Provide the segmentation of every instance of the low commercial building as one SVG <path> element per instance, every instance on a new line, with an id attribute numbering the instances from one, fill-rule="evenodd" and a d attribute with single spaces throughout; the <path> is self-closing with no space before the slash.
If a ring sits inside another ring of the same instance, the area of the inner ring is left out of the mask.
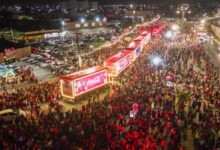
<path id="1" fill-rule="evenodd" d="M 1 45 L 0 43 L 0 63 L 4 63 L 2 62 L 8 63 L 12 62 L 16 59 L 19 59 L 23 57 L 31 55 L 31 47 L 29 46 L 27 46 L 20 44 L 15 43 L 2 39 L 0 41 Z"/>
<path id="2" fill-rule="evenodd" d="M 81 22 L 68 22 L 66 23 L 64 28 L 68 30 L 80 29 L 85 28 L 92 28 L 103 27 L 107 26 L 107 23 L 105 21 L 101 21 L 97 22 L 97 21 L 90 20 L 88 21 L 83 23 Z"/>

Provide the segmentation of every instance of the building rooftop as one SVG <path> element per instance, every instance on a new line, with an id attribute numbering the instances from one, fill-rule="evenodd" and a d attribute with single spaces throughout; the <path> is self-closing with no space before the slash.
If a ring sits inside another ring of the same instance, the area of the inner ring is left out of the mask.
<path id="1" fill-rule="evenodd" d="M 4 52 L 4 49 L 11 48 L 12 48 L 12 47 L 16 49 L 19 48 L 24 47 L 24 44 L 16 43 L 9 41 L 3 38 L 0 38 L 0 53 Z"/>

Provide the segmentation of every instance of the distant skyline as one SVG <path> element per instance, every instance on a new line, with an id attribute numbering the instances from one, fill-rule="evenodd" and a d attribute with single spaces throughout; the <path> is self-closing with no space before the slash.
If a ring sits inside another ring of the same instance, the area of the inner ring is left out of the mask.
<path id="1" fill-rule="evenodd" d="M 216 2 L 220 2 L 220 0 L 87 0 L 90 1 L 95 1 L 100 2 L 98 3 L 102 5 L 109 4 L 139 4 L 156 3 L 193 3 L 198 2 L 205 3 Z M 31 4 L 36 3 L 42 4 L 47 3 L 55 3 L 65 1 L 71 1 L 69 0 L 0 0 L 0 3 L 3 4 L 18 4 L 27 3 Z M 84 1 L 82 0 L 76 0 L 79 1 Z"/>
<path id="2" fill-rule="evenodd" d="M 219 0 L 96 0 L 101 4 L 127 4 L 131 3 L 135 4 L 148 3 L 166 3 L 164 2 L 169 3 L 185 3 L 183 2 L 192 3 L 198 2 L 205 3 L 216 2 L 220 2 Z M 89 0 L 92 1 L 96 1 L 94 0 Z"/>

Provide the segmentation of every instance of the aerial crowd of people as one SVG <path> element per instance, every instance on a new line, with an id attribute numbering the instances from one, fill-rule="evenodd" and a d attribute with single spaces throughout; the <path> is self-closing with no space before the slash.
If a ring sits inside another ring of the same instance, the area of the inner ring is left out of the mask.
<path id="1" fill-rule="evenodd" d="M 64 113 L 58 106 L 53 112 L 49 109 L 48 113 L 40 111 L 34 113 L 33 117 L 28 118 L 22 117 L 17 118 L 13 123 L 6 124 L 0 123 L 0 149 L 77 149 L 94 150 L 98 149 L 102 150 L 106 149 L 133 150 L 184 150 L 184 144 L 192 131 L 194 148 L 197 150 L 212 150 L 216 148 L 220 148 L 220 139 L 219 141 L 220 127 L 219 114 L 218 109 L 220 105 L 219 82 L 219 71 L 210 60 L 204 49 L 203 45 L 197 42 L 188 41 L 183 44 L 184 37 L 172 40 L 159 37 L 153 37 L 137 60 L 122 73 L 118 77 L 118 83 L 112 86 L 113 93 L 111 97 L 107 96 L 102 100 L 96 100 L 84 105 L 79 110 L 75 109 Z M 8 107 L 21 108 L 27 107 L 34 108 L 44 102 L 57 102 L 60 98 L 59 88 L 58 83 L 41 83 L 29 88 L 17 90 L 13 94 L 5 93 L 0 97 L 6 100 L 0 105 L 0 109 L 4 109 Z M 99 51 L 88 58 L 87 65 L 96 65 L 112 54 L 111 52 Z M 160 58 L 160 62 L 155 64 L 153 58 Z M 131 113 L 134 105 L 136 106 L 136 113 Z"/>

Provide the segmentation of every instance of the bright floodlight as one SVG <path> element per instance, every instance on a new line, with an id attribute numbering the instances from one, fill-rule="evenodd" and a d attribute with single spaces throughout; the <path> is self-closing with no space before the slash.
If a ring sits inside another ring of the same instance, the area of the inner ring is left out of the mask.
<path id="1" fill-rule="evenodd" d="M 62 26 L 65 26 L 65 21 L 62 20 L 61 22 Z"/>
<path id="2" fill-rule="evenodd" d="M 97 17 L 95 18 L 96 22 L 99 22 L 101 20 L 99 19 L 101 18 Z"/>
<path id="3" fill-rule="evenodd" d="M 152 60 L 152 63 L 157 66 L 162 62 L 162 60 L 159 56 L 155 56 Z"/>
<path id="4" fill-rule="evenodd" d="M 165 35 L 166 38 L 172 38 L 173 35 L 171 31 L 167 31 Z"/>
<path id="5" fill-rule="evenodd" d="M 133 4 L 130 4 L 130 8 L 133 8 Z"/>
<path id="6" fill-rule="evenodd" d="M 62 34 L 62 36 L 65 36 L 67 33 L 67 31 L 63 31 Z"/>
<path id="7" fill-rule="evenodd" d="M 205 19 L 202 19 L 201 22 L 201 24 L 204 24 L 205 23 Z"/>
<path id="8" fill-rule="evenodd" d="M 85 23 L 85 18 L 81 18 L 80 21 L 81 23 Z"/>
<path id="9" fill-rule="evenodd" d="M 175 31 L 176 31 L 180 28 L 179 25 L 175 24 L 174 23 L 171 27 L 172 30 Z"/>

